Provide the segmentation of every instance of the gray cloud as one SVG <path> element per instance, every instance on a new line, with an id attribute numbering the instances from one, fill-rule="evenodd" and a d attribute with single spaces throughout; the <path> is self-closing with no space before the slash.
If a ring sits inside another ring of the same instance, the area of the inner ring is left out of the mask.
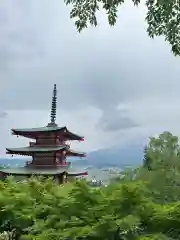
<path id="1" fill-rule="evenodd" d="M 162 39 L 153 41 L 148 38 L 144 28 L 144 9 L 140 7 L 137 11 L 129 5 L 121 12 L 116 28 L 109 28 L 100 13 L 100 21 L 101 25 L 96 29 L 89 29 L 81 34 L 76 33 L 73 21 L 69 19 L 69 10 L 60 0 L 52 0 L 51 2 L 47 0 L 19 0 L 15 1 L 9 0 L 3 2 L 0 8 L 0 75 L 1 79 L 0 100 L 3 109 L 46 109 L 50 107 L 51 95 L 53 84 L 57 82 L 59 95 L 59 108 L 70 109 L 84 108 L 88 106 L 94 106 L 102 111 L 103 115 L 99 123 L 104 130 L 113 130 L 132 127 L 139 125 L 129 116 L 122 116 L 121 111 L 115 110 L 120 103 L 131 103 L 136 100 L 142 100 L 143 102 L 146 97 L 154 95 L 160 98 L 164 96 L 179 96 L 179 77 L 180 73 L 179 64 L 179 59 L 173 57 L 168 48 Z"/>
<path id="2" fill-rule="evenodd" d="M 98 126 L 105 131 L 115 131 L 126 130 L 124 129 L 129 130 L 135 127 L 140 127 L 140 124 L 136 121 L 130 116 L 128 116 L 128 111 L 123 110 L 119 109 L 114 109 L 110 108 L 105 111 L 104 111 L 98 123 Z"/>
<path id="3" fill-rule="evenodd" d="M 2 111 L 0 111 L 0 118 L 4 118 L 7 117 L 7 113 Z"/>
<path id="4" fill-rule="evenodd" d="M 116 114 L 116 118 L 108 117 L 110 118 L 103 121 L 102 119 L 101 123 L 102 129 L 106 131 L 117 131 L 126 129 L 130 129 L 134 127 L 139 127 L 139 125 L 135 124 L 135 122 L 129 118 L 125 117 L 117 117 L 118 115 L 117 116 Z"/>

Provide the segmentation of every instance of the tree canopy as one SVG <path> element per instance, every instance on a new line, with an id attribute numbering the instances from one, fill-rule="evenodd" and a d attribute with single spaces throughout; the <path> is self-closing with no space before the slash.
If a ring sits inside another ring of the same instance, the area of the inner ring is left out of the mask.
<path id="1" fill-rule="evenodd" d="M 148 35 L 152 38 L 158 36 L 162 36 L 171 46 L 172 52 L 176 55 L 180 55 L 180 4 L 179 0 L 147 0 L 145 3 L 147 9 L 147 13 L 145 19 L 148 25 L 147 30 Z M 126 1 L 122 0 L 63 0 L 67 5 L 70 4 L 72 5 L 72 10 L 70 14 L 70 17 L 75 19 L 75 24 L 79 32 L 86 28 L 90 25 L 97 26 L 98 22 L 97 21 L 97 12 L 101 9 L 103 9 L 107 15 L 109 24 L 112 26 L 116 24 L 117 19 L 119 10 L 121 6 Z M 132 0 L 135 6 L 138 6 L 142 0 Z"/>
<path id="2" fill-rule="evenodd" d="M 165 132 L 156 137 L 152 137 L 146 147 L 143 165 L 138 168 L 122 172 L 118 179 L 114 180 L 106 187 L 101 187 L 96 189 L 89 186 L 84 180 L 80 181 L 72 182 L 60 186 L 53 183 L 52 179 L 31 178 L 21 182 L 18 182 L 12 177 L 0 182 L 0 239 L 19 240 L 104 240 L 175 240 L 179 239 L 180 233 L 180 190 L 179 143 L 177 137 L 168 132 Z M 146 159 L 150 157 L 150 161 Z"/>

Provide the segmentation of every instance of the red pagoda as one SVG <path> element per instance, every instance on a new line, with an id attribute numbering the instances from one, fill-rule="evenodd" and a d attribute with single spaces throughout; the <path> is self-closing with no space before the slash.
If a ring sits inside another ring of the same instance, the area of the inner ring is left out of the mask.
<path id="1" fill-rule="evenodd" d="M 54 86 L 52 101 L 51 112 L 51 120 L 47 126 L 38 128 L 16 129 L 12 129 L 12 135 L 22 136 L 33 140 L 30 142 L 28 147 L 14 148 L 6 148 L 7 154 L 12 154 L 27 156 L 31 156 L 32 160 L 27 163 L 24 167 L 13 168 L 9 168 L 1 169 L 1 175 L 5 177 L 10 175 L 19 176 L 28 176 L 26 177 L 35 176 L 52 176 L 59 183 L 63 183 L 67 181 L 69 176 L 73 176 L 74 177 L 79 176 L 83 176 L 89 174 L 86 172 L 79 172 L 74 170 L 71 166 L 71 162 L 67 162 L 65 158 L 74 156 L 81 157 L 85 157 L 85 153 L 81 153 L 71 150 L 70 145 L 67 144 L 66 141 L 76 140 L 78 141 L 82 141 L 85 139 L 83 137 L 69 131 L 66 126 L 60 127 L 55 123 L 56 117 L 57 94 L 56 83 Z"/>

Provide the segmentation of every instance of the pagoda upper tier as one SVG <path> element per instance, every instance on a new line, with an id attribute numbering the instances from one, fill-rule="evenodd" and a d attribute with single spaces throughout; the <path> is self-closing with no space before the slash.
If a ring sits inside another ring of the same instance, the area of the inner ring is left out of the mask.
<path id="1" fill-rule="evenodd" d="M 41 134 L 41 136 L 44 135 L 51 133 L 53 133 L 55 134 L 57 138 L 61 138 L 65 141 L 73 140 L 84 141 L 84 137 L 78 135 L 69 131 L 66 126 L 62 127 L 60 127 L 55 124 L 48 124 L 48 125 L 44 127 L 34 128 L 17 129 L 13 129 L 11 130 L 13 135 L 21 136 L 26 137 L 32 139 L 37 139 Z"/>
<path id="2" fill-rule="evenodd" d="M 66 126 L 62 127 L 60 127 L 56 124 L 55 120 L 56 120 L 57 97 L 57 93 L 56 84 L 54 84 L 53 94 L 52 101 L 50 117 L 50 122 L 45 127 L 33 128 L 17 129 L 13 129 L 11 130 L 13 135 L 22 136 L 32 139 L 43 138 L 49 138 L 58 139 L 62 142 L 68 141 L 69 140 L 73 140 L 84 141 L 84 137 L 78 135 L 68 130 Z"/>

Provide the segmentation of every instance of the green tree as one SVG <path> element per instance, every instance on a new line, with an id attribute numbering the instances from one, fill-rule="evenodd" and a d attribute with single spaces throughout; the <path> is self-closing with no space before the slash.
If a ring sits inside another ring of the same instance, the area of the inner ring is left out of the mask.
<path id="1" fill-rule="evenodd" d="M 151 196 L 158 202 L 163 203 L 179 201 L 180 199 L 180 158 L 179 151 L 180 147 L 179 146 L 178 137 L 173 135 L 169 132 L 164 132 L 157 137 L 151 137 L 149 142 L 144 151 L 143 167 L 138 170 L 135 180 L 142 180 L 147 183 L 147 187 L 151 192 Z"/>
<path id="2" fill-rule="evenodd" d="M 149 170 L 152 170 L 152 161 L 153 161 L 149 154 L 149 150 L 147 146 L 145 146 L 144 151 L 143 166 L 143 168 L 145 168 Z"/>
<path id="3" fill-rule="evenodd" d="M 180 155 L 179 157 L 180 149 L 179 144 L 177 136 L 173 136 L 172 133 L 168 132 L 164 132 L 157 137 L 151 137 L 149 142 L 145 150 L 144 158 L 145 158 L 144 164 L 152 169 L 163 168 L 163 169 L 168 168 L 169 171 L 169 169 L 174 167 L 178 168 L 180 167 L 179 162 L 180 164 Z"/>
<path id="4" fill-rule="evenodd" d="M 163 167 L 149 171 L 145 168 L 140 168 L 124 174 L 124 177 L 111 183 L 108 187 L 104 187 L 97 189 L 92 188 L 84 181 L 74 182 L 59 186 L 53 183 L 51 178 L 46 180 L 33 178 L 18 183 L 12 178 L 0 182 L 0 233 L 7 231 L 12 240 L 20 240 L 24 239 L 33 240 L 68 240 L 128 240 L 169 239 L 173 240 L 178 239 L 180 233 L 179 228 L 180 220 L 180 191 L 169 181 L 173 179 L 172 171 L 167 183 L 163 177 Z M 136 174 L 133 178 L 131 173 Z M 177 196 L 176 200 L 171 197 Z M 167 197 L 167 201 L 162 200 Z M 168 188 L 165 187 L 168 182 Z"/>
<path id="5" fill-rule="evenodd" d="M 17 240 L 26 228 L 27 227 L 32 224 L 32 220 L 29 214 L 28 213 L 28 209 L 30 209 L 30 206 L 34 206 L 34 202 L 31 196 L 27 190 L 28 190 L 25 184 L 19 184 L 12 178 L 7 179 L 9 180 L 4 181 L 0 181 L 0 215 L 1 213 L 0 222 L 0 231 L 1 233 L 5 232 L 9 233 L 8 235 L 10 239 L 12 239 Z"/>
<path id="6" fill-rule="evenodd" d="M 178 137 L 173 135 L 169 132 L 162 132 L 159 136 L 155 137 L 151 137 L 149 143 L 145 147 L 144 151 L 144 155 L 142 167 L 134 169 L 129 169 L 122 172 L 121 176 L 118 177 L 112 180 L 113 186 L 115 186 L 115 183 L 128 183 L 134 181 L 143 181 L 149 191 L 148 197 L 153 198 L 155 202 L 160 203 L 168 203 L 173 202 L 180 201 L 180 165 L 179 144 Z M 111 194 L 112 189 L 110 189 L 109 194 Z M 109 187 L 112 188 L 112 186 Z"/>
<path id="7" fill-rule="evenodd" d="M 66 221 L 67 217 L 63 215 L 64 213 L 63 202 L 66 197 L 67 199 L 67 190 L 53 183 L 52 179 L 44 181 L 40 179 L 33 178 L 26 181 L 20 182 L 16 182 L 14 178 L 9 178 L 5 181 L 0 181 L 0 215 L 1 213 L 0 222 L 0 233 L 3 233 L 5 231 L 10 233 L 12 237 L 12 240 L 17 240 L 21 237 L 31 239 L 36 239 L 36 237 L 43 228 L 45 229 L 44 233 L 48 233 L 46 239 L 48 239 L 49 233 L 60 223 L 63 227 L 63 220 Z M 45 230 L 47 220 L 49 224 Z M 57 234 L 55 231 L 50 235 Z"/>
<path id="8" fill-rule="evenodd" d="M 64 186 L 58 186 L 54 184 L 49 180 L 43 182 L 36 179 L 30 179 L 26 182 L 20 183 L 16 183 L 13 179 L 9 179 L 5 182 L 1 182 L 1 207 L 0 211 L 1 215 L 1 232 L 6 231 L 19 233 L 12 237 L 12 239 L 26 239 L 41 240 L 78 239 L 98 240 L 130 239 L 135 240 L 140 236 L 146 236 L 147 232 L 151 234 L 158 230 L 153 228 L 151 221 L 153 214 L 157 208 L 156 205 L 152 205 L 150 198 L 147 197 L 146 187 L 142 181 L 137 181 L 125 183 L 117 183 L 112 185 L 107 188 L 95 189 L 90 188 L 84 181 L 75 183 L 72 188 L 64 195 L 63 191 L 65 190 Z M 112 191 L 110 196 L 109 192 L 110 187 Z M 146 228 L 147 224 L 149 224 L 149 229 Z"/>
<path id="9" fill-rule="evenodd" d="M 180 2 L 177 0 L 147 0 L 145 3 L 147 8 L 146 21 L 148 25 L 147 31 L 149 36 L 153 38 L 156 36 L 163 36 L 167 42 L 171 45 L 172 52 L 176 55 L 180 55 Z M 118 16 L 118 12 L 125 0 L 63 0 L 67 4 L 72 4 L 72 10 L 70 14 L 70 18 L 75 18 L 75 24 L 79 32 L 86 28 L 90 25 L 97 26 L 98 22 L 96 17 L 97 13 L 100 9 L 103 9 L 107 15 L 109 24 L 112 26 L 116 24 L 116 21 Z M 139 5 L 141 1 L 139 0 L 132 0 L 135 6 Z"/>

